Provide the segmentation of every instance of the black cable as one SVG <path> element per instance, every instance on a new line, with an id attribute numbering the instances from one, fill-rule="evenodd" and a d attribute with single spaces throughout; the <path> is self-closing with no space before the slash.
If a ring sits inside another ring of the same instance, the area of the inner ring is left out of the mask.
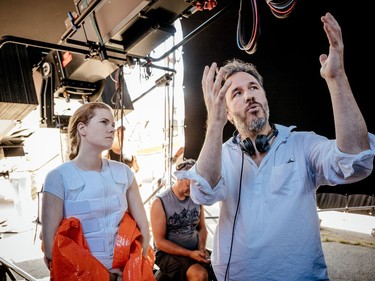
<path id="1" fill-rule="evenodd" d="M 233 243 L 234 233 L 236 222 L 237 217 L 239 209 L 240 200 L 241 196 L 242 182 L 243 171 L 244 165 L 244 152 L 242 152 L 242 157 L 241 170 L 240 177 L 239 192 L 237 205 L 233 224 L 231 242 L 229 256 L 225 274 L 224 281 L 228 279 L 227 278 L 229 274 L 229 269 L 232 251 Z"/>

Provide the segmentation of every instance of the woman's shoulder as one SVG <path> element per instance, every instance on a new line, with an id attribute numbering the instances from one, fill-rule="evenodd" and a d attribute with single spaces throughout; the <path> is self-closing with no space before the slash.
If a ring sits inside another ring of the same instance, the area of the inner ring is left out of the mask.
<path id="1" fill-rule="evenodd" d="M 50 175 L 55 176 L 59 174 L 60 176 L 65 171 L 73 168 L 71 161 L 67 161 L 69 162 L 65 162 L 55 167 L 48 172 L 47 175 Z"/>
<path id="2" fill-rule="evenodd" d="M 125 164 L 124 163 L 113 160 L 107 159 L 103 159 L 104 163 L 104 165 L 107 165 L 110 170 L 112 175 L 116 182 L 121 183 L 130 183 L 133 181 L 134 177 L 134 172 Z"/>

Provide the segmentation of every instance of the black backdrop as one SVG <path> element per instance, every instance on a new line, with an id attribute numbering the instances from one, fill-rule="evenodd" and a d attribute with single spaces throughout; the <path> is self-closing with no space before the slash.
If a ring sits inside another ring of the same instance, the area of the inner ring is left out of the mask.
<path id="1" fill-rule="evenodd" d="M 354 1 L 331 0 L 297 1 L 297 5 L 288 18 L 284 19 L 276 18 L 271 12 L 265 1 L 258 1 L 258 9 L 260 16 L 261 34 L 258 38 L 257 52 L 251 55 L 239 49 L 236 43 L 236 34 L 239 0 L 218 0 L 218 6 L 210 11 L 198 12 L 189 18 L 181 20 L 185 37 L 231 2 L 230 8 L 190 40 L 183 45 L 184 62 L 185 112 L 185 158 L 197 158 L 204 139 L 205 131 L 206 111 L 201 90 L 201 78 L 204 66 L 216 61 L 220 65 L 226 60 L 236 57 L 256 64 L 265 81 L 265 86 L 270 104 L 271 122 L 287 125 L 296 125 L 298 130 L 314 131 L 331 139 L 335 136 L 331 103 L 326 83 L 320 76 L 319 54 L 328 52 L 328 43 L 320 17 L 328 11 L 339 21 L 343 34 L 345 49 L 345 67 L 355 96 L 365 118 L 370 132 L 375 132 L 374 119 L 375 112 L 372 108 L 374 50 L 370 42 L 372 40 L 374 24 L 368 7 L 362 1 L 353 6 Z M 337 187 L 321 186 L 317 192 L 375 195 L 375 173 L 358 183 Z M 233 127 L 228 122 L 224 134 L 224 141 L 233 134 Z"/>

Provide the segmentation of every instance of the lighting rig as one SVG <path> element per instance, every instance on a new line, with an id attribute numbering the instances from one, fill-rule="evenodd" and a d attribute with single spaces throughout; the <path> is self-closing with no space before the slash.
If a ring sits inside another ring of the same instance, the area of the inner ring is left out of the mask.
<path id="1" fill-rule="evenodd" d="M 74 0 L 76 11 L 69 12 L 65 24 L 67 28 L 57 44 L 12 36 L 3 36 L 0 41 L 0 48 L 9 43 L 40 49 L 48 52 L 38 64 L 36 73 L 33 78 L 35 84 L 39 91 L 37 99 L 40 105 L 41 125 L 51 128 L 62 127 L 67 125 L 70 115 L 66 113 L 68 109 L 57 112 L 56 107 L 61 103 L 76 102 L 83 103 L 98 100 L 102 100 L 108 76 L 123 66 L 137 64 L 148 69 L 157 68 L 165 70 L 166 74 L 158 80 L 159 84 L 167 85 L 168 80 L 172 78 L 176 70 L 154 64 L 166 57 L 193 37 L 225 11 L 227 7 L 217 13 L 159 58 L 154 58 L 149 55 L 156 47 L 173 35 L 176 31 L 173 23 L 180 18 L 188 18 L 197 11 L 210 10 L 216 7 L 216 1 L 152 0 Z M 132 110 L 132 105 L 128 97 L 123 97 L 127 102 L 120 105 L 123 110 Z M 119 106 L 111 104 L 112 108 Z"/>

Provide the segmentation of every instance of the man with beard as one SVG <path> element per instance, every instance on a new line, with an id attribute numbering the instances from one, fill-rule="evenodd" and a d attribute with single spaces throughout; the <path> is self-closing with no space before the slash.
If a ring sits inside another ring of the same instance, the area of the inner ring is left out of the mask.
<path id="1" fill-rule="evenodd" d="M 315 198 L 316 189 L 322 185 L 335 185 L 346 184 L 362 180 L 372 173 L 375 150 L 375 136 L 369 133 L 364 119 L 354 97 L 344 69 L 343 49 L 344 49 L 340 27 L 332 14 L 328 13 L 320 18 L 329 42 L 329 55 L 323 54 L 319 58 L 321 65 L 320 74 L 325 79 L 331 96 L 335 125 L 336 139 L 330 140 L 313 132 L 300 132 L 294 131 L 295 126 L 288 127 L 270 123 L 268 103 L 261 76 L 252 64 L 233 59 L 219 70 L 216 63 L 205 67 L 202 79 L 202 86 L 207 112 L 207 126 L 204 144 L 196 163 L 189 171 L 176 172 L 176 177 L 191 179 L 191 197 L 197 204 L 210 205 L 220 201 L 220 214 L 213 245 L 212 264 L 216 276 L 219 281 L 226 280 L 246 281 L 275 280 L 329 280 L 320 238 L 319 221 Z M 237 133 L 222 145 L 223 129 L 228 119 L 236 127 Z"/>

